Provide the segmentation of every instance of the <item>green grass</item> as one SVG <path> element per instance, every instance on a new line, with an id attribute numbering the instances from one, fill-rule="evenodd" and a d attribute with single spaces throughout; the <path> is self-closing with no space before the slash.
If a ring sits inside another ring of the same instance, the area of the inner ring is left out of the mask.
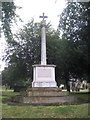
<path id="1" fill-rule="evenodd" d="M 17 92 L 13 92 L 13 90 L 10 90 L 6 89 L 8 90 L 4 89 L 2 91 L 2 102 L 5 103 L 11 100 L 11 96 L 19 95 L 19 93 Z"/>
<path id="2" fill-rule="evenodd" d="M 2 117 L 5 118 L 87 118 L 88 116 L 88 104 L 76 105 L 71 105 L 55 106 L 10 106 L 6 104 L 3 104 L 2 109 Z"/>
<path id="3" fill-rule="evenodd" d="M 20 106 L 8 105 L 7 102 L 10 101 L 10 97 L 16 95 L 20 94 L 12 91 L 14 90 L 3 90 L 2 93 L 2 117 L 5 118 L 87 118 L 88 116 L 88 103 L 81 104 L 77 105 L 68 105 L 52 106 Z"/>
<path id="4" fill-rule="evenodd" d="M 73 95 L 77 97 L 79 101 L 79 103 L 85 103 L 89 101 L 90 95 L 90 94 L 87 93 L 89 92 L 71 92 L 70 95 L 73 96 Z"/>
<path id="5" fill-rule="evenodd" d="M 70 92 L 72 93 L 88 93 L 90 91 L 87 89 L 83 89 L 85 90 L 75 91 Z"/>

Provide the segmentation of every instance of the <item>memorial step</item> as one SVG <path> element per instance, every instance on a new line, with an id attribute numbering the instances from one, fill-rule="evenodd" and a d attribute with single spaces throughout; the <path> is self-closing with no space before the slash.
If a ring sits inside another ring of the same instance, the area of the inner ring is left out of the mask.
<path id="1" fill-rule="evenodd" d="M 22 90 L 20 93 L 21 96 L 65 96 L 69 95 L 69 92 L 65 91 L 60 91 L 60 89 L 56 88 L 30 88 L 25 91 Z"/>
<path id="2" fill-rule="evenodd" d="M 42 97 L 36 96 L 31 97 L 33 96 L 18 96 L 13 98 L 12 96 L 12 101 L 11 102 L 15 103 L 19 103 L 24 104 L 22 103 L 27 104 L 43 104 L 41 105 L 45 104 L 49 104 L 47 105 L 52 104 L 61 104 L 70 103 L 74 103 L 78 100 L 73 96 L 69 96 L 59 97 L 51 96 L 53 97 L 49 96 L 51 97 L 47 96 L 40 96 Z"/>

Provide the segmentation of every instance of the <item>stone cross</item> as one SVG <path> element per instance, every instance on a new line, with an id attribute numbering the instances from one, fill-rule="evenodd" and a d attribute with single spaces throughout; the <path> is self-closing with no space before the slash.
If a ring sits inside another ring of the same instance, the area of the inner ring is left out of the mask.
<path id="1" fill-rule="evenodd" d="M 43 22 L 45 18 L 49 18 L 46 16 L 45 17 L 43 12 L 43 16 L 40 16 L 40 18 L 43 18 Z"/>
<path id="2" fill-rule="evenodd" d="M 42 23 L 41 37 L 41 65 L 46 65 L 47 64 L 46 59 L 46 38 L 45 25 L 45 20 L 44 19 L 49 17 L 45 16 L 44 17 L 44 12 L 42 17 L 41 15 L 40 18 L 43 18 Z"/>

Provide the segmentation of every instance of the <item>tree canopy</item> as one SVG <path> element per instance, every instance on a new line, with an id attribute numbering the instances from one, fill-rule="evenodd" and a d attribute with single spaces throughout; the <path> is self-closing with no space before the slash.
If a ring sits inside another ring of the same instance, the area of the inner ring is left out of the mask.
<path id="1" fill-rule="evenodd" d="M 89 35 L 90 29 L 89 31 L 90 25 L 90 2 L 86 3 L 82 3 L 84 2 L 80 3 L 68 3 L 67 6 L 62 13 L 60 17 L 59 28 L 60 32 L 62 29 L 63 33 L 63 37 L 68 40 L 68 41 L 72 43 L 73 44 L 69 44 L 69 46 L 73 47 L 74 52 L 72 53 L 74 54 L 68 53 L 72 55 L 70 58 L 71 58 L 73 62 L 72 63 L 72 68 L 73 68 L 72 70 L 73 72 L 76 76 L 77 77 L 85 79 L 88 78 L 85 76 L 88 76 L 88 66 L 90 63 L 88 57 L 89 40 Z"/>
<path id="2" fill-rule="evenodd" d="M 10 70 L 9 71 L 9 76 L 11 75 L 10 79 L 12 80 L 14 85 L 14 83 L 18 83 L 18 79 L 19 80 L 23 79 L 27 81 L 28 79 L 32 80 L 32 65 L 35 64 L 40 64 L 40 60 L 41 54 L 40 56 L 41 50 L 40 52 L 41 44 L 41 23 L 34 23 L 34 20 L 32 20 L 24 26 L 14 37 L 14 39 L 13 41 L 9 43 L 9 49 L 6 50 L 7 56 L 6 54 L 6 58 L 9 62 L 9 65 L 7 69 L 6 67 L 6 71 Z M 55 47 L 56 50 L 55 44 L 55 40 L 57 42 L 59 38 L 58 34 L 59 33 L 50 27 L 52 26 L 48 23 L 46 26 L 47 42 L 47 58 L 48 63 L 54 63 L 53 55 L 54 51 L 53 48 Z M 50 58 L 49 56 L 50 53 Z M 16 76 L 18 77 L 13 77 Z M 5 72 L 4 73 L 5 75 Z M 14 79 L 16 80 L 13 80 Z"/>
<path id="3" fill-rule="evenodd" d="M 12 28 L 13 22 L 15 22 L 16 24 L 17 20 L 16 18 L 19 18 L 19 20 L 21 20 L 19 16 L 16 14 L 16 9 L 20 9 L 22 7 L 17 7 L 14 2 L 2 2 L 2 16 L 1 20 L 2 24 L 2 28 L 4 32 L 4 34 L 6 38 L 8 41 L 8 42 L 12 39 L 13 35 L 11 28 Z"/>

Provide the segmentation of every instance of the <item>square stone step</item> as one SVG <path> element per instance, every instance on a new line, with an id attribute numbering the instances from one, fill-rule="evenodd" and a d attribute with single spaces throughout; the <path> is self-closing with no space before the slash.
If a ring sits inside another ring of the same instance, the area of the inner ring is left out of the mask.
<path id="1" fill-rule="evenodd" d="M 30 88 L 25 91 L 22 91 L 20 92 L 21 96 L 65 96 L 69 95 L 69 92 L 65 91 L 59 91 L 59 89 L 57 88 Z"/>
<path id="2" fill-rule="evenodd" d="M 12 97 L 12 101 L 10 102 L 18 103 L 31 104 L 59 104 L 70 103 L 74 103 L 78 100 L 73 96 L 69 96 L 59 97 L 52 97 L 46 96 L 48 97 L 44 96 L 40 97 L 36 96 L 32 97 L 28 96 L 22 96 L 24 97 L 20 96 L 16 96 L 18 97 Z"/>

